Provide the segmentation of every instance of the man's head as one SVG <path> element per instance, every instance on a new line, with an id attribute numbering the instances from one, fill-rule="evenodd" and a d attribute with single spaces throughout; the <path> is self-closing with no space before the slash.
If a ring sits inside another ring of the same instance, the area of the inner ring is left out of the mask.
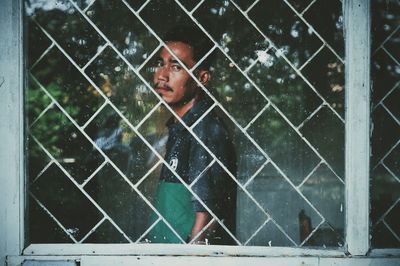
<path id="1" fill-rule="evenodd" d="M 154 83 L 156 86 L 156 90 L 163 98 L 166 102 L 172 105 L 182 105 L 198 97 L 201 91 L 200 87 L 197 83 L 175 58 L 174 54 L 188 69 L 192 69 L 196 64 L 205 54 L 209 48 L 207 43 L 204 42 L 204 37 L 198 34 L 198 30 L 186 26 L 182 26 L 173 29 L 167 33 L 163 39 L 173 54 L 163 47 L 161 50 L 157 62 L 156 70 L 154 74 Z M 202 84 L 206 84 L 210 78 L 210 74 L 208 70 L 209 65 L 207 59 L 204 64 L 200 64 L 193 73 Z"/>

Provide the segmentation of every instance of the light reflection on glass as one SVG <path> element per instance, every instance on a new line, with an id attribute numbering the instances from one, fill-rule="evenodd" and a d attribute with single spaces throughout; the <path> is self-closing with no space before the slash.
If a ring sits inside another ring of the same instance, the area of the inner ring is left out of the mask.
<path id="1" fill-rule="evenodd" d="M 187 14 L 201 1 L 181 1 L 184 9 L 174 1 L 131 1 L 122 2 L 110 1 L 74 1 L 81 12 L 68 1 L 43 1 L 27 1 L 26 10 L 28 29 L 28 61 L 31 77 L 27 91 L 28 124 L 32 124 L 28 141 L 30 191 L 37 199 L 31 198 L 29 219 L 32 243 L 64 243 L 78 241 L 85 243 L 108 243 L 147 242 L 145 231 L 151 226 L 154 213 L 148 203 L 153 204 L 161 167 L 158 156 L 163 156 L 166 139 L 165 122 L 171 115 L 152 90 L 158 41 L 153 32 L 161 37 L 173 24 L 189 24 L 195 26 L 198 34 L 207 40 L 205 51 L 219 45 L 208 57 L 214 57 L 210 69 L 212 79 L 205 89 L 217 102 L 215 109 L 231 129 L 237 156 L 237 183 L 231 180 L 238 193 L 236 217 L 237 228 L 236 237 L 245 245 L 282 246 L 302 245 L 339 247 L 343 246 L 343 169 L 343 135 L 344 93 L 344 68 L 340 58 L 343 54 L 341 1 L 334 2 L 334 12 L 317 0 L 303 15 L 314 27 L 309 27 L 285 2 L 260 1 L 248 11 L 248 18 L 242 14 L 255 2 L 251 1 L 205 1 L 191 14 Z M 312 1 L 288 1 L 297 12 L 302 12 Z M 318 12 L 330 15 L 323 26 Z M 393 156 L 386 159 L 388 165 L 395 165 Z M 66 231 L 61 230 L 54 218 L 64 224 Z M 147 26 L 134 14 L 137 10 Z M 388 98 L 387 104 L 392 110 L 394 105 Z M 98 207 L 86 198 L 91 197 Z M 323 41 L 314 32 L 319 31 Z M 88 233 L 98 223 L 95 231 Z M 74 183 L 82 184 L 81 190 Z M 51 218 L 44 208 L 53 214 Z"/>

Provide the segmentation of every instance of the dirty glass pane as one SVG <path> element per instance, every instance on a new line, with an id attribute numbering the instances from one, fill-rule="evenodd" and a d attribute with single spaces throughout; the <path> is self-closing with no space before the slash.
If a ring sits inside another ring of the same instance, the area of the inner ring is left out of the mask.
<path id="1" fill-rule="evenodd" d="M 400 8 L 398 1 L 390 0 L 372 0 L 372 62 L 371 66 L 372 78 L 371 118 L 372 128 L 371 146 L 372 150 L 371 163 L 371 236 L 371 243 L 373 248 L 400 248 L 400 242 L 400 127 L 400 57 L 399 53 L 400 27 L 400 20 L 399 16 Z"/>
<path id="2" fill-rule="evenodd" d="M 26 92 L 29 205 L 29 243 L 152 243 L 213 244 L 259 246 L 303 246 L 341 248 L 344 244 L 344 53 L 342 1 L 333 0 L 271 1 L 129 0 L 123 1 L 79 0 L 27 0 L 26 4 L 27 68 L 28 79 Z M 395 100 L 399 91 L 387 87 L 377 94 L 380 102 L 374 111 L 381 124 L 388 123 L 393 130 L 389 133 L 377 128 L 375 132 L 392 135 L 376 150 L 384 159 L 377 159 L 376 174 L 382 176 L 379 182 L 397 182 L 399 149 L 397 132 L 399 112 Z M 398 68 L 395 42 L 386 42 L 386 50 L 378 49 L 377 73 L 387 76 L 381 84 L 395 86 L 397 76 L 379 67 L 381 63 L 394 71 Z M 397 233 L 396 221 L 398 206 L 385 202 L 374 217 L 385 217 L 385 222 L 376 226 L 378 232 Z M 197 215 L 205 215 L 205 223 L 197 230 L 194 225 Z"/>

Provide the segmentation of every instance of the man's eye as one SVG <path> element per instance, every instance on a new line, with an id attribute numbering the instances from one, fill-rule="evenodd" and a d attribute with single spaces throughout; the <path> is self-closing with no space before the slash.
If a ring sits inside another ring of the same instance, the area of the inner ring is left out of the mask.
<path id="1" fill-rule="evenodd" d="M 178 71 L 182 69 L 183 68 L 179 65 L 173 65 L 172 68 L 174 71 Z"/>
<path id="2" fill-rule="evenodd" d="M 162 67 L 163 66 L 163 62 L 161 61 L 157 61 L 156 63 L 156 67 Z"/>

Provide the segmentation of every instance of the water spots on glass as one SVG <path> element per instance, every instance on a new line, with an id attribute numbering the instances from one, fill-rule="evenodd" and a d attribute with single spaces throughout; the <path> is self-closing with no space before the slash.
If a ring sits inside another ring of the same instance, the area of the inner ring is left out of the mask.
<path id="1" fill-rule="evenodd" d="M 79 229 L 80 228 L 68 228 L 66 231 L 71 234 L 74 235 L 76 235 L 78 233 Z"/>
<path id="2" fill-rule="evenodd" d="M 143 61 L 143 54 L 153 50 L 157 46 L 157 41 L 128 8 L 121 2 L 107 2 L 96 1 L 86 13 L 90 18 L 107 36 L 112 43 L 126 58 L 130 63 L 136 67 L 140 65 Z M 121 21 L 120 17 L 126 18 Z"/>
<path id="3" fill-rule="evenodd" d="M 263 64 L 268 67 L 271 67 L 274 63 L 274 58 L 267 53 L 267 51 L 257 50 L 259 51 L 256 51 L 257 56 L 257 60 Z"/>
<path id="4" fill-rule="evenodd" d="M 149 229 L 159 217 L 151 208 L 155 202 L 168 137 L 165 124 L 172 115 L 165 105 L 158 100 L 152 87 L 159 42 L 154 34 L 161 38 L 172 25 L 195 25 L 197 36 L 202 36 L 206 41 L 200 59 L 215 45 L 214 51 L 209 54 L 211 79 L 205 86 L 217 106 L 210 114 L 220 117 L 229 132 L 220 142 L 234 142 L 237 170 L 228 183 L 238 194 L 238 198 L 228 195 L 227 200 L 236 202 L 237 239 L 244 245 L 283 246 L 299 245 L 311 235 L 304 245 L 323 246 L 341 246 L 343 211 L 342 185 L 336 175 L 341 171 L 342 125 L 331 110 L 320 105 L 331 107 L 339 113 L 344 110 L 342 77 L 345 70 L 338 57 L 327 46 L 313 55 L 324 44 L 338 48 L 336 38 L 324 32 L 325 41 L 314 37 L 323 30 L 313 22 L 309 27 L 287 5 L 291 5 L 300 12 L 309 7 L 303 16 L 311 21 L 316 16 L 314 6 L 329 14 L 318 1 L 245 1 L 241 0 L 199 1 L 131 1 L 74 1 L 76 8 L 67 1 L 29 1 L 26 11 L 30 18 L 29 64 L 34 66 L 28 91 L 29 99 L 28 112 L 32 137 L 29 141 L 29 177 L 32 182 L 30 190 L 37 200 L 32 198 L 31 226 L 42 234 L 31 233 L 35 243 L 78 241 L 92 229 L 83 243 L 105 243 L 154 242 Z M 327 21 L 338 37 L 344 20 L 335 3 L 335 13 Z M 398 149 L 394 149 L 384 162 L 396 172 L 395 160 Z M 394 65 L 377 64 L 376 68 L 384 72 L 396 73 L 400 70 Z M 384 102 L 391 114 L 397 115 L 391 95 Z M 182 161 L 168 160 L 172 167 L 178 169 Z M 212 151 L 218 150 L 219 143 L 205 144 Z M 210 158 L 208 154 L 197 157 L 201 162 Z M 385 23 L 384 32 L 390 31 L 392 23 Z M 321 217 L 318 212 L 330 223 L 320 225 Z M 191 186 L 195 188 L 202 179 L 201 175 Z M 320 166 L 321 160 L 330 165 L 327 169 Z M 393 227 L 393 213 L 387 217 Z M 55 223 L 55 218 L 63 225 L 64 230 Z M 163 220 L 157 223 L 169 230 Z M 94 209 L 88 197 L 97 203 Z M 39 26 L 50 34 L 50 40 Z M 196 171 L 191 164 L 188 171 Z"/>
<path id="5" fill-rule="evenodd" d="M 400 57 L 397 47 L 398 45 L 399 34 L 396 30 L 399 24 L 399 4 L 395 1 L 388 1 L 376 0 L 371 2 L 373 8 L 380 11 L 372 13 L 372 27 L 373 31 L 372 38 L 372 78 L 373 82 L 372 93 L 372 109 L 371 122 L 373 126 L 371 139 L 372 145 L 371 168 L 371 210 L 370 217 L 372 222 L 371 227 L 372 234 L 371 236 L 372 248 L 400 248 L 400 242 L 398 237 L 400 234 L 398 219 L 400 211 L 399 204 L 395 204 L 399 197 L 400 176 L 399 163 L 400 146 L 398 145 L 399 139 L 399 128 L 398 123 L 400 116 L 398 100 L 399 96 L 398 78 L 400 71 L 397 61 Z"/>

